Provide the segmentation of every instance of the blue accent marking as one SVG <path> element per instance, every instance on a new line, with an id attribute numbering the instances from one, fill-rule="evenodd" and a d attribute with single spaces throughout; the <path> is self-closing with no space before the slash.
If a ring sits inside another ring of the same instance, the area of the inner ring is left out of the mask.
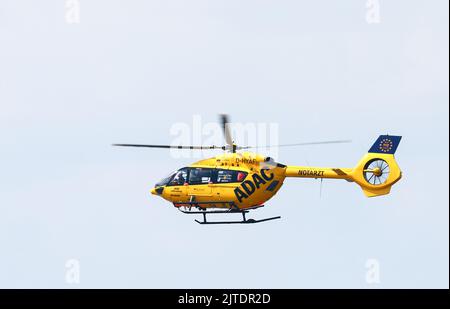
<path id="1" fill-rule="evenodd" d="M 270 183 L 268 187 L 267 186 L 266 191 L 273 191 L 279 183 L 279 181 L 275 180 L 274 181 Z"/>
<path id="2" fill-rule="evenodd" d="M 394 154 L 395 153 L 398 146 L 402 137 L 401 136 L 381 135 L 380 135 L 376 141 L 369 150 L 370 154 L 371 153 Z"/>

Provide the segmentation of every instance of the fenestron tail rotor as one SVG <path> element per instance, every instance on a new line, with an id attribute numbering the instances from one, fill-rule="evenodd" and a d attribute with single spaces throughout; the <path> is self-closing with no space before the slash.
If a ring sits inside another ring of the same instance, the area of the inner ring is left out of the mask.
<path id="1" fill-rule="evenodd" d="M 387 180 L 389 176 L 390 170 L 389 164 L 385 160 L 381 159 L 375 159 L 368 161 L 364 167 L 363 172 L 364 178 L 368 183 L 376 186 L 384 184 Z"/>

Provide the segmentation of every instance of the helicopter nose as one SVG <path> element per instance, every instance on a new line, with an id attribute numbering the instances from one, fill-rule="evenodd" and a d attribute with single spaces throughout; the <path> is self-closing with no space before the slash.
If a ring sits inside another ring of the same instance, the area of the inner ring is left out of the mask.
<path id="1" fill-rule="evenodd" d="M 155 187 L 150 190 L 150 193 L 154 195 L 161 195 L 164 189 L 165 188 L 161 186 L 159 187 Z"/>

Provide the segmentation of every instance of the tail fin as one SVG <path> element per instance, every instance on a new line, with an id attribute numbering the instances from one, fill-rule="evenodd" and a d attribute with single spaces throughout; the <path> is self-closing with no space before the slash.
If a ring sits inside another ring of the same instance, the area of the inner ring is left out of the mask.
<path id="1" fill-rule="evenodd" d="M 399 144 L 402 137 L 400 136 L 399 136 L 380 135 L 376 141 L 369 150 L 368 152 L 370 153 L 374 153 L 395 154 L 397 148 Z"/>
<path id="2" fill-rule="evenodd" d="M 402 174 L 400 168 L 395 160 L 394 155 L 401 140 L 401 136 L 380 135 L 369 151 L 359 162 L 352 172 L 352 179 L 360 185 L 366 196 L 371 197 L 388 194 L 393 184 L 394 184 L 401 178 Z"/>

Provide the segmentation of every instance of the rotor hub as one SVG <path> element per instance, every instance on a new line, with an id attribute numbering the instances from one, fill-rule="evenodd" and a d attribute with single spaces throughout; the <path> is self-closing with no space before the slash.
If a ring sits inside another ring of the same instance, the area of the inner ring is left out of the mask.
<path id="1" fill-rule="evenodd" d="M 373 169 L 372 172 L 375 176 L 380 177 L 383 173 L 381 169 L 382 168 L 377 167 Z"/>

